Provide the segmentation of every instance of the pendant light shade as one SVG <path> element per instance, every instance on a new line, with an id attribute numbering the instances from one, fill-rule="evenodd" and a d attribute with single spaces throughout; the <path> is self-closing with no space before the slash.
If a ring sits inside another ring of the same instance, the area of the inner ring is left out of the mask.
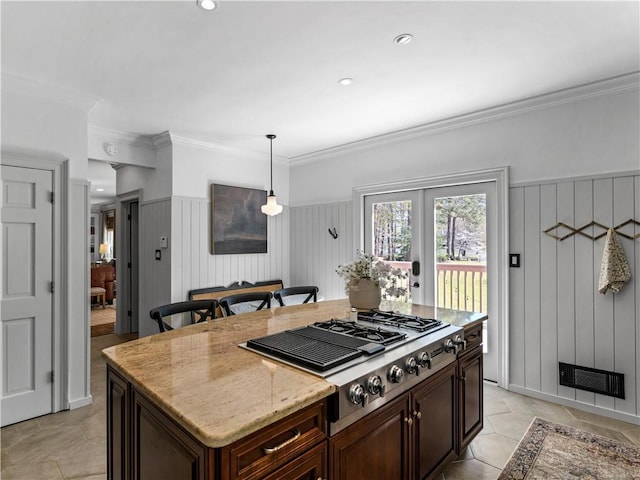
<path id="1" fill-rule="evenodd" d="M 269 194 L 267 198 L 267 203 L 261 206 L 261 211 L 265 214 L 270 216 L 274 216 L 282 212 L 283 206 L 277 204 L 277 198 L 273 190 L 273 161 L 272 146 L 273 140 L 277 136 L 273 134 L 269 134 L 265 136 L 270 140 L 270 178 L 271 176 L 270 190 Z"/>

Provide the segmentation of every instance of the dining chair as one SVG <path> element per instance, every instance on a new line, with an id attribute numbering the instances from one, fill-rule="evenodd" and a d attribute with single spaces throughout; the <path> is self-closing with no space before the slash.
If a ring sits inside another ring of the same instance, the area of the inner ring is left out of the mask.
<path id="1" fill-rule="evenodd" d="M 191 313 L 190 317 L 191 323 L 200 323 L 210 319 L 216 319 L 216 309 L 219 303 L 215 300 L 210 299 L 206 300 L 192 300 L 163 305 L 150 310 L 150 317 L 157 322 L 160 332 L 164 332 L 170 330 L 174 330 L 173 326 L 166 322 L 167 317 L 174 315 L 185 313 Z"/>
<path id="2" fill-rule="evenodd" d="M 295 295 L 300 297 L 296 299 L 295 304 L 309 303 L 310 301 L 317 302 L 317 294 L 319 290 L 317 286 L 298 286 L 294 287 L 290 287 L 281 289 L 274 292 L 273 295 L 278 302 L 280 306 L 285 306 L 284 298 Z"/>
<path id="3" fill-rule="evenodd" d="M 221 307 L 225 316 L 229 316 L 241 313 L 260 310 L 271 307 L 271 302 L 272 292 L 247 292 L 224 297 L 219 300 L 220 307 Z M 232 308 L 233 305 L 237 308 Z"/>

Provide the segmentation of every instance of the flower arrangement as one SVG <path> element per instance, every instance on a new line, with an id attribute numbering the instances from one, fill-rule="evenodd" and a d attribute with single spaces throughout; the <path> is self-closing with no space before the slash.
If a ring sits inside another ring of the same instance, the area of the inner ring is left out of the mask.
<path id="1" fill-rule="evenodd" d="M 407 278 L 407 272 L 399 268 L 395 268 L 370 254 L 357 250 L 356 253 L 356 259 L 347 263 L 339 265 L 336 271 L 341 278 L 345 281 L 345 292 L 348 294 L 351 287 L 357 285 L 361 279 L 366 279 L 370 280 L 381 289 L 385 297 L 399 297 L 407 294 L 407 288 L 399 286 L 400 280 Z"/>

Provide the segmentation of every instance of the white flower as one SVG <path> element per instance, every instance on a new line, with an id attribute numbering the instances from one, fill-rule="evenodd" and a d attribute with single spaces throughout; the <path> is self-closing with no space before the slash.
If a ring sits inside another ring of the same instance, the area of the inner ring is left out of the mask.
<path id="1" fill-rule="evenodd" d="M 369 279 L 382 289 L 386 296 L 400 297 L 407 293 L 406 289 L 398 285 L 399 280 L 407 278 L 407 272 L 399 268 L 395 268 L 370 254 L 356 250 L 357 259 L 347 263 L 339 265 L 336 271 L 341 278 L 345 281 L 345 292 L 348 293 L 351 286 L 357 284 L 360 279 Z"/>

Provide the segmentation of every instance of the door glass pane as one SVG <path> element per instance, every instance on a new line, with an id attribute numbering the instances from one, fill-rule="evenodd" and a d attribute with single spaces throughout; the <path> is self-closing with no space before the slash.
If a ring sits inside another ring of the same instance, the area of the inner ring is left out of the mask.
<path id="1" fill-rule="evenodd" d="M 487 254 L 486 231 L 486 194 L 470 195 L 439 197 L 435 198 L 435 231 L 436 279 L 435 283 L 436 293 L 437 307 L 487 313 Z M 484 336 L 483 343 L 486 352 L 487 347 L 486 331 Z"/>
<path id="2" fill-rule="evenodd" d="M 398 286 L 404 293 L 393 298 L 389 297 L 383 291 L 383 298 L 387 299 L 410 301 L 411 295 L 409 287 L 412 256 L 411 246 L 412 240 L 412 202 L 407 200 L 387 202 L 372 203 L 372 251 L 374 256 L 379 258 L 393 267 L 405 270 L 410 274 L 398 280 Z"/>

